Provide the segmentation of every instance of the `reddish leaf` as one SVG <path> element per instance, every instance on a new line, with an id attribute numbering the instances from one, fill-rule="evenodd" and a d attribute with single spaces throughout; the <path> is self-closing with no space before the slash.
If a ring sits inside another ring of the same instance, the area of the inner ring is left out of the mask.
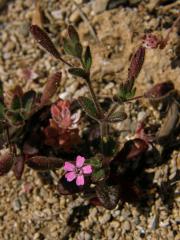
<path id="1" fill-rule="evenodd" d="M 120 197 L 120 190 L 119 186 L 116 185 L 112 186 L 107 185 L 104 181 L 100 183 L 96 186 L 96 193 L 99 200 L 104 207 L 110 210 L 115 208 L 119 201 Z"/>
<path id="2" fill-rule="evenodd" d="M 168 110 L 168 112 L 165 118 L 164 122 L 161 127 L 157 134 L 157 141 L 161 144 L 167 144 L 172 140 L 171 137 L 176 130 L 180 125 L 180 114 L 179 116 L 180 110 L 178 105 L 174 100 L 170 106 Z M 174 138 L 173 141 L 175 140 Z"/>
<path id="3" fill-rule="evenodd" d="M 121 188 L 124 189 L 125 189 L 125 191 L 121 191 L 120 195 L 120 199 L 125 202 L 132 203 L 134 203 L 140 200 L 143 196 L 143 192 L 140 186 L 139 186 L 133 182 L 127 181 L 123 181 L 119 184 L 121 184 Z"/>
<path id="4" fill-rule="evenodd" d="M 157 84 L 147 91 L 144 95 L 145 97 L 150 98 L 158 98 L 162 97 L 172 90 L 174 89 L 174 84 L 172 82 L 168 81 L 166 82 L 164 82 Z"/>
<path id="5" fill-rule="evenodd" d="M 79 187 L 78 187 L 75 182 L 76 181 L 68 182 L 65 177 L 64 175 L 59 181 L 58 184 L 58 192 L 63 195 L 69 195 L 77 193 L 81 191 L 83 189 Z"/>
<path id="6" fill-rule="evenodd" d="M 20 99 L 23 95 L 23 91 L 21 87 L 22 86 L 17 85 L 17 87 L 16 85 L 12 92 L 14 96 L 18 96 Z"/>
<path id="7" fill-rule="evenodd" d="M 46 104 L 53 96 L 56 92 L 59 85 L 60 80 L 62 75 L 61 72 L 56 72 L 58 73 L 53 74 L 48 80 L 46 84 L 40 101 L 42 105 Z"/>
<path id="8" fill-rule="evenodd" d="M 16 158 L 15 156 L 15 161 L 13 167 L 14 174 L 17 180 L 20 180 L 22 176 L 24 169 L 25 162 L 23 156 L 17 156 Z"/>
<path id="9" fill-rule="evenodd" d="M 110 165 L 110 176 L 108 181 L 112 184 L 118 184 L 120 181 L 122 176 L 126 176 L 129 178 L 135 178 L 133 177 L 140 173 L 139 172 L 142 168 L 144 166 L 145 162 L 142 157 L 145 152 L 146 152 L 148 148 L 148 144 L 144 143 L 146 142 L 141 139 L 137 139 L 136 137 L 136 139 L 128 141 L 125 144 L 121 151 L 117 153 L 117 154 L 111 162 Z"/>
<path id="10" fill-rule="evenodd" d="M 123 146 L 127 148 L 127 152 L 128 152 L 126 156 L 127 159 L 130 159 L 138 157 L 138 156 L 147 151 L 148 147 L 148 146 L 145 141 L 144 141 L 141 139 L 133 139 L 132 141 L 128 141 L 125 145 L 126 146 Z"/>
<path id="11" fill-rule="evenodd" d="M 93 198 L 89 200 L 90 204 L 97 206 L 103 206 L 99 199 L 96 197 L 94 198 Z"/>
<path id="12" fill-rule="evenodd" d="M 39 156 L 34 156 L 36 157 L 29 158 L 26 162 L 29 167 L 34 169 L 37 170 L 41 171 L 46 170 L 50 170 L 54 169 L 61 168 L 64 162 L 62 159 L 53 157 Z"/>
<path id="13" fill-rule="evenodd" d="M 37 154 L 39 151 L 36 147 L 32 146 L 27 142 L 25 142 L 23 146 L 23 153 L 26 155 L 32 155 L 30 156 Z"/>
<path id="14" fill-rule="evenodd" d="M 8 152 L 4 153 L 4 154 L 0 156 L 0 176 L 2 176 L 9 172 L 11 170 L 13 163 L 13 157 L 11 153 Z"/>
<path id="15" fill-rule="evenodd" d="M 36 25 L 32 25 L 30 29 L 31 32 L 36 41 L 48 52 L 54 56 L 55 58 L 60 59 L 60 54 L 49 37 L 46 32 L 44 32 L 41 28 Z"/>

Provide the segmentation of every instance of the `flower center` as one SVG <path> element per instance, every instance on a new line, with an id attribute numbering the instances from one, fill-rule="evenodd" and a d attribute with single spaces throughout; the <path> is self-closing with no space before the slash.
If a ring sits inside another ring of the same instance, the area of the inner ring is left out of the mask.
<path id="1" fill-rule="evenodd" d="M 75 171 L 77 175 L 82 175 L 82 173 L 83 173 L 81 168 L 76 168 Z"/>

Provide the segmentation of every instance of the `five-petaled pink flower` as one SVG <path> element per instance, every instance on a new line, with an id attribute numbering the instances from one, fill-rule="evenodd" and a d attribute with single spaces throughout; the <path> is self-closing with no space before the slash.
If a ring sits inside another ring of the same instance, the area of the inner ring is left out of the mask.
<path id="1" fill-rule="evenodd" d="M 84 185 L 85 181 L 84 179 L 84 175 L 88 175 L 92 173 L 92 169 L 91 165 L 88 165 L 84 164 L 85 160 L 85 158 L 81 156 L 77 156 L 76 158 L 76 162 L 77 163 L 73 164 L 69 162 L 65 162 L 64 166 L 64 170 L 68 173 L 65 174 L 65 178 L 66 178 L 68 182 L 70 182 L 76 179 L 76 185 L 79 186 Z"/>

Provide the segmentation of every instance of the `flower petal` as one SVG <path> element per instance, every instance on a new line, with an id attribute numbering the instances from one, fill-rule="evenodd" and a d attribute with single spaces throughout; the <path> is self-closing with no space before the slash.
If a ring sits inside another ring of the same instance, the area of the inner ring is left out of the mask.
<path id="1" fill-rule="evenodd" d="M 65 174 L 65 177 L 69 183 L 70 182 L 73 181 L 76 177 L 76 176 L 75 172 L 69 172 Z"/>
<path id="2" fill-rule="evenodd" d="M 92 169 L 91 165 L 87 165 L 83 167 L 82 166 L 82 170 L 84 174 L 91 174 L 92 173 Z"/>
<path id="3" fill-rule="evenodd" d="M 60 114 L 60 110 L 59 109 L 56 105 L 52 105 L 51 108 L 51 114 L 53 118 L 55 118 L 59 117 Z"/>
<path id="4" fill-rule="evenodd" d="M 76 167 L 81 168 L 83 165 L 85 161 L 85 158 L 80 156 L 77 156 L 76 161 Z"/>
<path id="5" fill-rule="evenodd" d="M 76 179 L 76 185 L 79 186 L 84 185 L 84 176 L 82 175 L 78 175 Z"/>
<path id="6" fill-rule="evenodd" d="M 65 162 L 64 166 L 64 170 L 67 171 L 74 171 L 75 169 L 75 165 L 69 162 Z"/>

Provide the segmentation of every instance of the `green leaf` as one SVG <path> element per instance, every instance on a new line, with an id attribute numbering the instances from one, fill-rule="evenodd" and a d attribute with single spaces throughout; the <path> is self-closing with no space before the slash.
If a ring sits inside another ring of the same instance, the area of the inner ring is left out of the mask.
<path id="1" fill-rule="evenodd" d="M 98 167 L 98 169 L 102 167 L 102 162 L 99 158 L 95 157 L 93 158 L 88 159 L 87 158 L 86 163 L 90 164 L 93 168 L 94 170 L 94 168 L 97 169 Z"/>
<path id="2" fill-rule="evenodd" d="M 105 177 L 105 170 L 101 168 L 102 169 L 100 169 L 93 171 L 92 175 L 91 175 L 93 183 L 94 182 L 95 182 L 103 180 Z"/>
<path id="3" fill-rule="evenodd" d="M 87 72 L 88 71 L 89 71 L 91 67 L 92 63 L 92 57 L 91 53 L 90 48 L 91 47 L 87 46 L 84 57 L 84 66 Z"/>
<path id="4" fill-rule="evenodd" d="M 78 58 L 81 59 L 82 55 L 83 48 L 82 47 L 81 43 L 77 42 L 79 43 L 74 43 L 67 39 L 64 39 L 64 44 L 63 46 L 64 50 L 66 53 L 67 54 Z"/>
<path id="5" fill-rule="evenodd" d="M 80 41 L 79 36 L 75 28 L 71 25 L 69 25 L 68 30 L 69 37 L 72 42 L 75 43 L 79 43 Z"/>
<path id="6" fill-rule="evenodd" d="M 3 119 L 4 117 L 4 109 L 5 109 L 4 105 L 0 102 L 0 119 Z"/>
<path id="7" fill-rule="evenodd" d="M 125 101 L 133 97 L 134 97 L 136 90 L 136 88 L 134 88 L 130 91 L 128 91 L 125 89 L 121 88 L 119 91 L 118 95 L 118 99 L 122 101 Z"/>
<path id="8" fill-rule="evenodd" d="M 86 80 L 87 81 L 89 81 L 89 75 L 84 69 L 80 68 L 70 68 L 69 71 L 69 73 L 75 76 L 80 77 Z"/>
<path id="9" fill-rule="evenodd" d="M 84 96 L 80 97 L 79 96 L 78 101 L 82 108 L 86 113 L 87 115 L 96 120 L 98 119 L 98 114 L 96 110 L 96 108 L 93 101 L 90 99 L 86 97 L 82 97 Z"/>
<path id="10" fill-rule="evenodd" d="M 19 96 L 15 95 L 12 100 L 11 107 L 12 110 L 16 110 L 21 109 L 22 105 L 22 100 Z"/>
<path id="11" fill-rule="evenodd" d="M 79 58 L 81 61 L 83 48 L 81 44 L 81 43 L 76 43 L 74 46 L 75 57 Z"/>
<path id="12" fill-rule="evenodd" d="M 0 81 L 0 99 L 3 99 L 3 83 L 4 82 Z"/>
<path id="13" fill-rule="evenodd" d="M 13 110 L 15 111 L 8 110 L 6 113 L 6 117 L 11 123 L 16 125 L 17 124 L 21 124 L 19 123 L 23 122 L 24 118 L 24 116 L 22 116 L 22 112 L 19 110 Z"/>
<path id="14" fill-rule="evenodd" d="M 116 111 L 118 112 L 115 112 L 111 115 L 109 116 L 108 120 L 110 123 L 114 123 L 122 121 L 126 119 L 127 118 L 127 114 L 124 112 Z"/>
<path id="15" fill-rule="evenodd" d="M 33 106 L 34 100 L 35 102 L 36 95 L 35 91 L 31 90 L 27 92 L 23 95 L 22 100 L 22 106 L 26 111 L 26 113 L 29 113 L 31 110 Z"/>
<path id="16" fill-rule="evenodd" d="M 74 56 L 75 54 L 74 46 L 72 44 L 70 40 L 66 39 L 64 39 L 64 43 L 63 46 L 64 50 L 66 53 L 67 54 Z"/>

